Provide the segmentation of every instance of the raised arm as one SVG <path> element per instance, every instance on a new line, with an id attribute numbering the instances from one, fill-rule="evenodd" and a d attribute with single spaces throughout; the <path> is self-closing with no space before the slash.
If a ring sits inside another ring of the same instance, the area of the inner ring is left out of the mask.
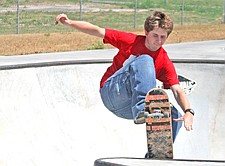
<path id="1" fill-rule="evenodd" d="M 88 22 L 82 21 L 80 21 L 70 20 L 66 14 L 60 14 L 56 17 L 55 22 L 56 26 L 60 21 L 63 24 L 71 27 L 77 29 L 77 30 L 87 34 L 102 38 L 104 38 L 105 34 L 105 29 L 92 24 Z"/>

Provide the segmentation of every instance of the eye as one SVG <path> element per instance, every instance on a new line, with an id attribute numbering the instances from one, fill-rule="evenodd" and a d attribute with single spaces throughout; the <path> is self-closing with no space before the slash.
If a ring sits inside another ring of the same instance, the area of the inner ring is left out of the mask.
<path id="1" fill-rule="evenodd" d="M 165 36 L 161 36 L 161 39 L 165 39 L 167 37 Z"/>

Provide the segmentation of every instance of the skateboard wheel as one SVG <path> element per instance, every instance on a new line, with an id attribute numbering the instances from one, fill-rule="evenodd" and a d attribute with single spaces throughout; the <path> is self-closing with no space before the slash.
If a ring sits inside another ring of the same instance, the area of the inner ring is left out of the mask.
<path id="1" fill-rule="evenodd" d="M 149 152 L 146 153 L 144 158 L 147 159 L 148 159 L 154 158 L 154 155 Z"/>
<path id="2" fill-rule="evenodd" d="M 169 118 L 170 116 L 171 115 L 167 112 L 162 113 L 164 114 L 164 118 Z"/>

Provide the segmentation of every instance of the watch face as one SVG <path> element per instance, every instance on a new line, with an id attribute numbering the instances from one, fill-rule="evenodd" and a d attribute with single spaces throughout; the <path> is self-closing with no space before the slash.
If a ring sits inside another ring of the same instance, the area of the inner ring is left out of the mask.
<path id="1" fill-rule="evenodd" d="M 188 109 L 184 111 L 186 112 L 184 113 L 189 112 L 194 115 L 195 113 L 193 109 Z"/>
<path id="2" fill-rule="evenodd" d="M 192 110 L 189 111 L 194 115 L 194 111 Z"/>

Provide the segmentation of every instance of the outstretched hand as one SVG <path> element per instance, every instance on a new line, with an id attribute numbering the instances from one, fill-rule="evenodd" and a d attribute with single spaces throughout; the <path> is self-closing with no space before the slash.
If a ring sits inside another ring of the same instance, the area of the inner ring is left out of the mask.
<path id="1" fill-rule="evenodd" d="M 193 126 L 192 128 L 193 122 L 193 115 L 191 113 L 187 112 L 188 113 L 185 113 L 182 117 L 177 119 L 172 119 L 176 122 L 180 121 L 184 121 L 184 127 L 185 127 L 187 131 L 189 131 L 193 130 Z"/>
<path id="2" fill-rule="evenodd" d="M 60 15 L 56 16 L 55 21 L 56 26 L 60 21 L 62 24 L 66 24 L 64 23 L 68 22 L 69 19 L 68 18 L 66 14 L 58 14 Z"/>

